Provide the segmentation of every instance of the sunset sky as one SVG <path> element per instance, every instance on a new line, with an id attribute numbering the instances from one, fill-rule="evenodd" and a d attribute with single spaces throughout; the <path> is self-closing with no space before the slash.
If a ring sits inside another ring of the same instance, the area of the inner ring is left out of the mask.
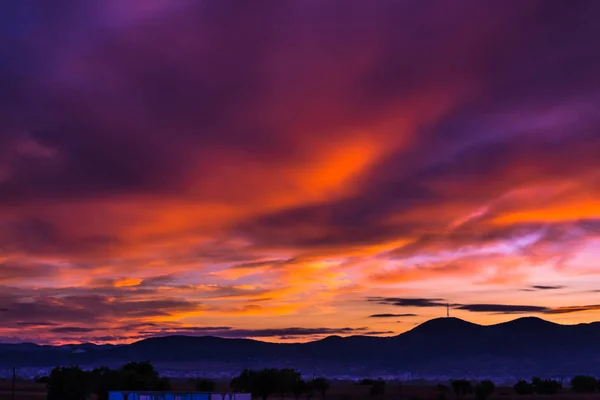
<path id="1" fill-rule="evenodd" d="M 330 335 L 397 335 L 431 318 L 445 316 L 448 302 L 453 316 L 486 325 L 529 315 L 567 324 L 600 320 L 600 2 L 596 0 L 374 0 L 233 0 L 31 0 L 2 3 L 0 18 L 0 341 L 69 342 L 124 342 L 173 333 L 253 338 L 270 341 L 307 341 Z"/>

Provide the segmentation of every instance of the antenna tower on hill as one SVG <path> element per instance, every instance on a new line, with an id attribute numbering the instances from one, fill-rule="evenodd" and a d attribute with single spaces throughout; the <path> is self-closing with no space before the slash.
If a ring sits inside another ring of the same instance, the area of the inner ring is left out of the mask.
<path id="1" fill-rule="evenodd" d="M 450 313 L 449 309 L 450 310 L 449 304 L 448 302 L 446 306 L 447 312 L 447 313 L 446 317 L 448 318 L 450 317 Z"/>

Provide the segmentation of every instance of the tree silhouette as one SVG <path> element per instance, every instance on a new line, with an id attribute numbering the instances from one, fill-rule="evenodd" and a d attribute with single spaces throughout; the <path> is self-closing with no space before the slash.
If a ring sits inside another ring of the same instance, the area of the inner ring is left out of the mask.
<path id="1" fill-rule="evenodd" d="M 57 367 L 52 370 L 48 378 L 47 387 L 47 400 L 84 400 L 91 392 L 89 375 L 77 366 L 71 366 L 69 367 Z"/>
<path id="2" fill-rule="evenodd" d="M 292 383 L 291 392 L 294 396 L 296 400 L 300 400 L 299 399 L 308 389 L 307 384 L 301 377 L 299 373 L 298 375 L 294 382 Z"/>
<path id="3" fill-rule="evenodd" d="M 519 395 L 530 395 L 535 393 L 535 386 L 531 383 L 524 380 L 519 380 L 514 386 L 514 388 L 515 392 Z"/>
<path id="4" fill-rule="evenodd" d="M 255 373 L 249 369 L 244 369 L 241 374 L 233 378 L 230 383 L 230 387 L 236 392 L 249 393 L 253 393 L 252 381 L 254 377 Z"/>
<path id="5" fill-rule="evenodd" d="M 330 386 L 330 382 L 325 378 L 324 377 L 321 377 L 314 379 L 312 383 L 313 383 L 314 390 L 318 391 L 321 395 L 322 399 L 324 399 L 326 393 Z"/>
<path id="6" fill-rule="evenodd" d="M 477 385 L 475 389 L 476 399 L 479 400 L 484 400 L 486 399 L 494 393 L 495 389 L 495 385 L 493 381 L 489 380 L 484 380 L 477 384 Z"/>
<path id="7" fill-rule="evenodd" d="M 538 377 L 534 377 L 532 380 L 532 384 L 535 388 L 535 392 L 538 394 L 552 395 L 557 393 L 560 388 L 562 388 L 562 384 L 556 380 L 548 379 L 542 379 Z"/>
<path id="8" fill-rule="evenodd" d="M 571 390 L 577 393 L 591 393 L 595 392 L 598 386 L 599 381 L 595 377 L 591 376 L 586 376 L 580 375 L 572 378 L 570 382 Z"/>
<path id="9" fill-rule="evenodd" d="M 108 400 L 108 393 L 112 390 L 119 390 L 123 387 L 122 378 L 118 370 L 113 370 L 107 367 L 100 367 L 94 369 L 91 373 L 91 378 L 93 390 L 98 396 L 98 400 Z"/>
<path id="10" fill-rule="evenodd" d="M 96 395 L 98 400 L 108 400 L 108 391 L 161 391 L 170 389 L 170 384 L 168 379 L 160 376 L 149 361 L 142 362 L 130 362 L 115 370 L 105 367 L 100 367 L 90 371 L 84 371 L 77 367 L 55 367 L 47 378 L 48 391 L 47 396 L 48 400 L 84 400 L 91 395 Z"/>
<path id="11" fill-rule="evenodd" d="M 118 388 L 114 388 L 113 390 L 126 390 L 155 391 L 164 391 L 170 389 L 170 384 L 168 378 L 161 378 L 152 364 L 148 361 L 141 362 L 129 362 L 117 370 L 118 378 Z"/>
<path id="12" fill-rule="evenodd" d="M 230 386 L 236 391 L 251 393 L 253 397 L 259 397 L 264 400 L 265 400 L 272 394 L 282 391 L 281 378 L 282 374 L 279 370 L 272 368 L 269 368 L 257 371 L 246 369 L 238 376 L 232 379 Z"/>
<path id="13" fill-rule="evenodd" d="M 438 394 L 438 400 L 446 400 L 448 389 L 448 387 L 447 386 L 442 384 L 438 384 L 436 388 L 437 388 Z"/>
<path id="14" fill-rule="evenodd" d="M 281 398 L 283 400 L 287 394 L 293 393 L 297 390 L 296 385 L 301 379 L 301 373 L 294 369 L 286 368 L 277 371 L 277 388 Z"/>
<path id="15" fill-rule="evenodd" d="M 378 396 L 382 396 L 385 392 L 385 382 L 383 379 L 379 379 L 375 381 L 373 381 L 373 382 L 370 389 L 370 395 L 375 397 Z"/>
<path id="16" fill-rule="evenodd" d="M 454 391 L 457 396 L 460 396 L 468 394 L 472 392 L 472 388 L 471 383 L 470 381 L 463 379 L 459 379 L 461 380 L 454 380 L 450 383 Z"/>

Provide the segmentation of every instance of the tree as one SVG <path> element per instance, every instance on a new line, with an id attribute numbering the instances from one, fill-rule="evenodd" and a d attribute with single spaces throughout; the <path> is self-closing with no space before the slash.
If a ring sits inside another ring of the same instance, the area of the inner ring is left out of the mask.
<path id="1" fill-rule="evenodd" d="M 252 382 L 255 373 L 249 369 L 244 369 L 241 374 L 233 378 L 230 383 L 230 387 L 236 392 L 245 393 L 252 393 L 253 388 L 252 386 Z"/>
<path id="2" fill-rule="evenodd" d="M 571 390 L 577 393 L 592 393 L 596 391 L 598 384 L 598 380 L 592 376 L 586 376 L 580 375 L 572 378 L 570 382 Z"/>
<path id="3" fill-rule="evenodd" d="M 294 382 L 291 389 L 291 392 L 294 396 L 296 400 L 300 400 L 299 399 L 303 393 L 307 392 L 308 389 L 307 384 L 301 377 L 302 376 L 298 376 L 298 377 Z"/>
<path id="4" fill-rule="evenodd" d="M 97 394 L 99 400 L 108 400 L 108 393 L 112 390 L 120 390 L 123 386 L 120 375 L 118 370 L 113 370 L 107 367 L 99 367 L 92 370 L 90 378 L 93 392 Z"/>
<path id="5" fill-rule="evenodd" d="M 170 390 L 170 385 L 167 379 L 163 378 L 161 379 L 152 364 L 148 361 L 144 361 L 142 362 L 130 362 L 124 365 L 118 370 L 120 390 L 142 390 L 146 391 L 157 390 Z"/>
<path id="6" fill-rule="evenodd" d="M 287 368 L 277 371 L 278 377 L 277 381 L 278 391 L 282 400 L 284 399 L 286 394 L 294 393 L 296 384 L 301 380 L 301 373 L 294 369 Z"/>
<path id="7" fill-rule="evenodd" d="M 556 380 L 548 379 L 542 379 L 538 377 L 534 377 L 532 380 L 532 384 L 535 388 L 535 392 L 538 394 L 552 395 L 557 393 L 560 388 L 562 388 L 562 384 Z"/>
<path id="8" fill-rule="evenodd" d="M 446 385 L 442 384 L 438 384 L 436 388 L 437 388 L 438 394 L 438 400 L 446 400 L 447 396 L 448 388 Z"/>
<path id="9" fill-rule="evenodd" d="M 373 396 L 382 396 L 385 392 L 385 382 L 383 379 L 379 379 L 375 381 L 373 381 L 373 382 L 370 389 L 370 395 Z"/>
<path id="10" fill-rule="evenodd" d="M 137 391 L 163 391 L 170 390 L 170 383 L 167 377 L 160 377 L 152 364 L 148 361 L 142 362 L 130 362 L 115 370 L 105 367 L 95 368 L 90 374 L 90 379 L 93 392 L 98 394 L 98 400 L 108 400 L 108 391 Z"/>
<path id="11" fill-rule="evenodd" d="M 281 374 L 279 370 L 273 368 L 269 368 L 258 371 L 246 369 L 238 376 L 231 380 L 230 387 L 236 391 L 248 393 L 251 393 L 253 397 L 259 397 L 264 400 L 265 400 L 271 395 L 281 390 Z"/>
<path id="12" fill-rule="evenodd" d="M 272 368 L 268 368 L 262 370 L 255 373 L 255 377 L 252 381 L 253 383 L 253 394 L 265 400 L 271 395 L 275 393 L 280 390 L 281 384 L 280 380 L 281 374 L 277 369 Z"/>
<path id="13" fill-rule="evenodd" d="M 311 400 L 314 396 L 315 388 L 315 383 L 314 385 L 315 379 L 314 375 L 313 378 L 311 381 L 307 381 L 305 385 L 305 392 L 307 396 L 307 400 Z"/>
<path id="14" fill-rule="evenodd" d="M 203 378 L 199 378 L 195 380 L 195 387 L 196 391 L 203 392 L 212 392 L 215 390 L 216 386 L 216 382 L 212 380 Z"/>
<path id="15" fill-rule="evenodd" d="M 87 373 L 77 366 L 72 366 L 70 367 L 57 367 L 52 370 L 48 378 L 47 387 L 47 400 L 85 400 L 91 392 L 89 373 Z"/>
<path id="16" fill-rule="evenodd" d="M 91 396 L 101 400 L 108 400 L 108 391 L 164 391 L 170 389 L 170 383 L 168 379 L 159 375 L 149 361 L 142 362 L 130 362 L 115 370 L 105 367 L 100 367 L 90 371 L 84 371 L 77 367 L 55 367 L 47 379 L 48 393 L 48 400 L 85 400 Z"/>
<path id="17" fill-rule="evenodd" d="M 454 391 L 457 396 L 460 396 L 468 394 L 472 392 L 472 389 L 471 382 L 467 380 L 463 379 L 459 380 L 454 380 L 450 383 Z"/>
<path id="18" fill-rule="evenodd" d="M 313 380 L 313 384 L 314 390 L 319 391 L 317 392 L 321 393 L 322 399 L 324 399 L 326 393 L 330 386 L 330 382 L 325 378 L 324 377 L 320 377 Z"/>
<path id="19" fill-rule="evenodd" d="M 494 393 L 495 389 L 495 385 L 493 381 L 489 380 L 484 380 L 477 384 L 477 385 L 475 389 L 476 399 L 479 400 L 484 400 L 486 399 Z"/>
<path id="20" fill-rule="evenodd" d="M 514 386 L 514 388 L 515 392 L 519 395 L 530 395 L 535 393 L 535 388 L 533 384 L 524 380 L 519 380 Z"/>

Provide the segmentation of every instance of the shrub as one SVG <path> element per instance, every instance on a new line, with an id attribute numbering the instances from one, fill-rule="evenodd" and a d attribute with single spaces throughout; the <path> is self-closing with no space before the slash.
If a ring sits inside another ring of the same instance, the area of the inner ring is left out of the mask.
<path id="1" fill-rule="evenodd" d="M 374 381 L 370 389 L 370 395 L 373 396 L 380 396 L 384 394 L 385 392 L 385 381 L 381 379 L 377 379 L 379 380 Z"/>
<path id="2" fill-rule="evenodd" d="M 535 388 L 533 384 L 524 380 L 519 380 L 514 386 L 514 388 L 515 392 L 519 395 L 530 395 L 535 393 Z"/>
<path id="3" fill-rule="evenodd" d="M 535 389 L 535 393 L 539 394 L 550 395 L 556 394 L 561 387 L 562 389 L 562 384 L 556 380 L 548 379 L 533 378 L 532 383 Z"/>
<path id="4" fill-rule="evenodd" d="M 455 380 L 451 382 L 451 385 L 456 395 L 459 396 L 468 394 L 472 392 L 472 389 L 471 382 L 467 380 L 463 379 L 459 380 Z"/>
<path id="5" fill-rule="evenodd" d="M 570 382 L 571 390 L 577 393 L 591 393 L 595 392 L 598 385 L 598 380 L 592 376 L 586 376 L 580 375 L 572 378 Z"/>
<path id="6" fill-rule="evenodd" d="M 483 380 L 477 385 L 475 390 L 476 398 L 478 400 L 484 400 L 494 393 L 495 389 L 495 383 L 489 380 Z"/>

